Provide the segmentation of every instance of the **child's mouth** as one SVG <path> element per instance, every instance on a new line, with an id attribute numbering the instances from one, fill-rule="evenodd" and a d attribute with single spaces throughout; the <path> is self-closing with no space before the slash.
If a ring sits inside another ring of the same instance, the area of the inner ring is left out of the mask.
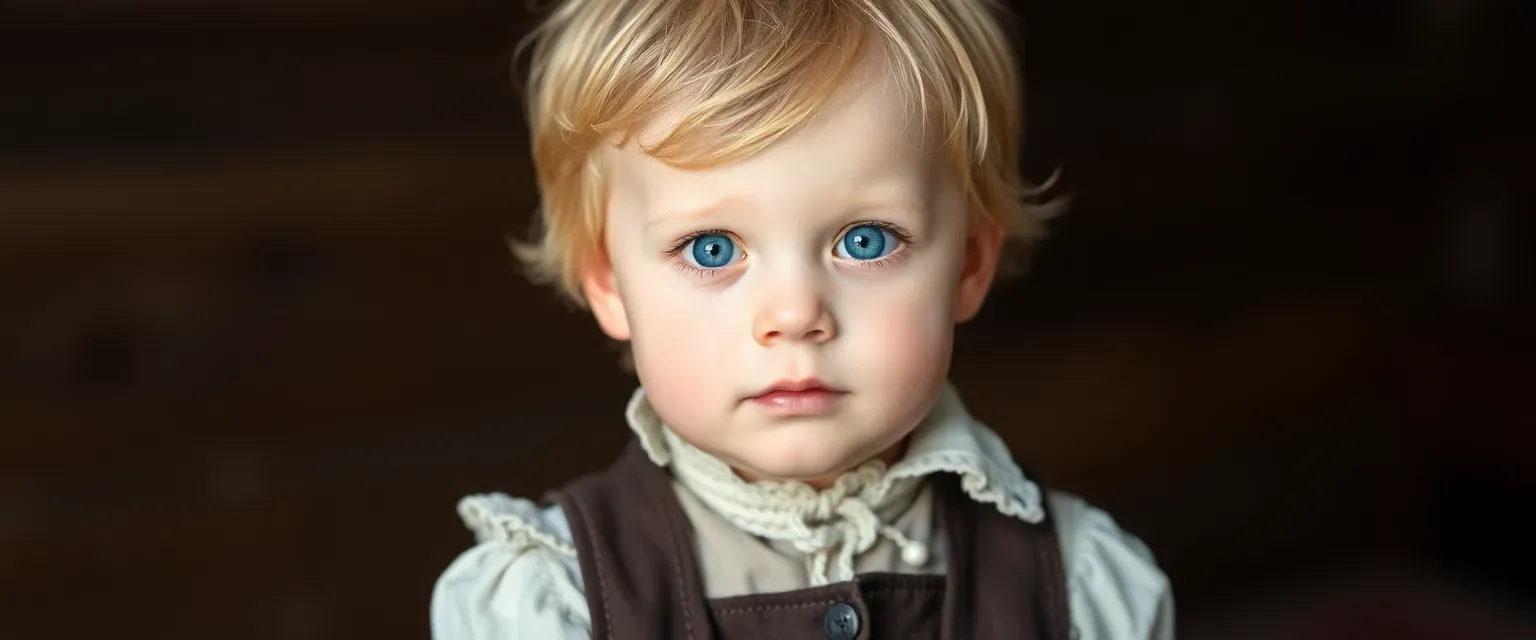
<path id="1" fill-rule="evenodd" d="M 835 408 L 847 392 L 832 387 L 820 381 L 811 380 L 780 383 L 749 399 L 772 415 L 781 416 L 806 416 L 826 414 Z"/>

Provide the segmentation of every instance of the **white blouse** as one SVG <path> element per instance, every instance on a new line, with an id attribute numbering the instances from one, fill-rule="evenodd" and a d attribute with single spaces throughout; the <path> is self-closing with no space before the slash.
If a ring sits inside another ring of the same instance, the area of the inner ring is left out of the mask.
<path id="1" fill-rule="evenodd" d="M 679 499 L 694 528 L 705 595 L 710 598 L 786 591 L 850 579 L 854 574 L 881 571 L 944 573 L 942 518 L 936 518 L 925 478 L 936 472 L 956 472 L 967 495 L 1021 521 L 1041 522 L 1046 499 L 1061 543 L 1068 584 L 1073 637 L 1083 640 L 1172 640 L 1173 608 L 1170 584 L 1143 543 L 1119 528 L 1108 514 L 1069 494 L 1053 491 L 1042 497 L 1039 487 L 1023 475 L 998 436 L 968 415 L 953 389 L 946 388 L 928 417 L 914 432 L 905 457 L 888 468 L 878 461 L 864 464 L 822 492 L 801 483 L 743 482 L 724 463 L 682 441 L 661 423 L 638 389 L 626 417 L 652 461 L 671 470 Z M 431 626 L 435 640 L 589 639 L 590 619 L 570 529 L 562 510 L 499 494 L 468 496 L 459 504 L 459 513 L 480 542 L 452 562 L 436 584 L 431 605 Z"/>

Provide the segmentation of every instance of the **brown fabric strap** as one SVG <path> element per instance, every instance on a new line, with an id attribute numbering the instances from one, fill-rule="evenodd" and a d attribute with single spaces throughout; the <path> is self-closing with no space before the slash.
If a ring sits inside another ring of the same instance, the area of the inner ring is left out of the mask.
<path id="1" fill-rule="evenodd" d="M 702 591 L 691 527 L 674 494 L 668 476 L 650 461 L 637 442 L 633 442 L 611 469 L 576 481 L 558 495 L 572 532 L 590 611 L 593 638 L 614 640 L 666 638 L 706 640 L 712 637 L 710 619 Z"/>
<path id="2" fill-rule="evenodd" d="M 946 621 L 941 637 L 947 640 L 1034 638 L 1045 640 L 1069 640 L 1071 627 L 1063 560 L 1056 530 L 1049 514 L 1038 524 L 1026 523 L 967 497 L 954 474 L 939 474 L 934 480 L 944 512 L 951 560 L 943 610 Z"/>

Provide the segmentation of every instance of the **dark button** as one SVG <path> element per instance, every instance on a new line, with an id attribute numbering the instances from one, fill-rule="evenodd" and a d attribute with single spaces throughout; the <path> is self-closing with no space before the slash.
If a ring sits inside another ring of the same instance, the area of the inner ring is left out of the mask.
<path id="1" fill-rule="evenodd" d="M 844 602 L 839 602 L 830 606 L 827 610 L 824 617 L 824 630 L 829 640 L 853 640 L 858 637 L 860 626 L 858 614 L 854 607 Z"/>

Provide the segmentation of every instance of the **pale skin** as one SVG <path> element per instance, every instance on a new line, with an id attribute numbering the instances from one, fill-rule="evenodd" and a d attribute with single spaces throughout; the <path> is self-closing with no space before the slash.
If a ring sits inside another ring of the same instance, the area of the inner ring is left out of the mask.
<path id="1" fill-rule="evenodd" d="M 583 292 L 599 325 L 611 338 L 632 343 L 636 372 L 652 406 L 677 436 L 723 460 L 748 480 L 794 480 L 825 488 L 840 475 L 872 459 L 899 459 L 904 441 L 931 408 L 948 375 L 954 327 L 979 311 L 996 271 L 1003 236 L 995 226 L 968 221 L 964 195 L 943 154 L 904 105 L 881 55 L 871 54 L 818 118 L 761 152 L 736 164 L 703 170 L 679 170 L 644 154 L 635 142 L 605 149 L 600 159 L 609 183 L 605 225 L 606 253 L 583 268 Z M 778 415 L 753 398 L 778 382 L 815 378 L 841 391 L 825 410 L 795 415 Z M 652 139 L 666 129 L 660 120 L 640 133 L 640 141 Z"/>

